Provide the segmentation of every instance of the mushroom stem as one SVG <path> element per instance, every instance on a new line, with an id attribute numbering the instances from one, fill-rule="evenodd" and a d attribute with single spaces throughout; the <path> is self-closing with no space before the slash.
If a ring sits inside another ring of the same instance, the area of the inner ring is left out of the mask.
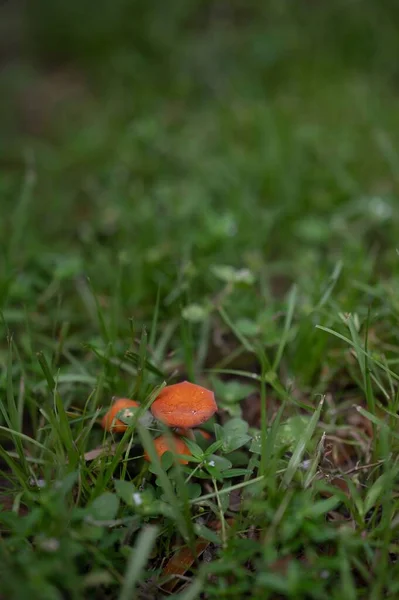
<path id="1" fill-rule="evenodd" d="M 184 437 L 190 440 L 195 441 L 195 435 L 193 430 L 192 429 L 182 428 L 176 428 L 175 431 L 177 435 Z"/>

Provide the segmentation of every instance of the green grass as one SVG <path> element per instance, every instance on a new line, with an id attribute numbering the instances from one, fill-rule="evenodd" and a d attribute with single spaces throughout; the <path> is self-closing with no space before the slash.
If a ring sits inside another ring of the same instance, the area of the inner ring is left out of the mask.
<path id="1" fill-rule="evenodd" d="M 361 599 L 397 598 L 399 593 L 398 349 L 399 122 L 397 104 L 398 9 L 395 2 L 310 3 L 271 2 L 172 2 L 165 8 L 154 2 L 103 1 L 94 15 L 90 3 L 41 2 L 9 22 L 23 33 L 23 43 L 0 76 L 7 93 L 1 100 L 4 130 L 0 155 L 0 597 L 9 600 L 166 598 Z M 214 389 L 220 412 L 206 426 L 213 440 L 188 441 L 192 455 L 188 465 L 181 465 L 169 454 L 156 461 L 151 442 L 162 426 L 141 419 L 161 386 L 187 379 Z M 105 434 L 98 423 L 115 396 L 135 398 L 142 406 L 124 436 Z M 142 459 L 145 450 L 154 459 L 150 465 Z"/>

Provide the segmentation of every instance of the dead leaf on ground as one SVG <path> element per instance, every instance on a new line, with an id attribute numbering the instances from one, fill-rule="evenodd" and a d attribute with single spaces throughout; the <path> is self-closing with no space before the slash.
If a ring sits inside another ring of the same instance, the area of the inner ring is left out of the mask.
<path id="1" fill-rule="evenodd" d="M 118 444 L 112 444 L 111 446 L 105 445 L 107 446 L 100 446 L 90 451 L 89 451 L 84 454 L 84 459 L 87 461 L 92 461 L 99 457 L 100 456 L 105 454 L 108 455 L 114 455 L 118 446 Z"/>
<path id="2" fill-rule="evenodd" d="M 219 520 L 215 520 L 208 523 L 208 524 L 210 528 L 216 531 L 220 531 L 222 527 L 221 521 Z M 232 527 L 234 523 L 234 519 L 230 517 L 226 519 L 225 518 L 225 523 L 231 527 Z"/>
<path id="3" fill-rule="evenodd" d="M 349 488 L 347 483 L 343 478 L 339 477 L 333 477 L 332 479 L 328 481 L 329 485 L 342 491 L 345 495 L 349 497 L 350 493 Z M 326 489 L 324 489 L 320 491 L 321 496 L 328 498 L 333 496 L 334 494 L 332 490 L 330 491 Z"/>
<path id="4" fill-rule="evenodd" d="M 211 542 L 203 539 L 198 539 L 195 545 L 195 557 L 188 546 L 181 547 L 170 559 L 167 563 L 162 572 L 162 577 L 174 576 L 162 586 L 162 589 L 171 593 L 179 583 L 179 578 L 175 576 L 182 576 L 190 569 L 197 558 L 207 549 Z"/>
<path id="5" fill-rule="evenodd" d="M 210 546 L 210 542 L 200 537 L 196 542 L 195 547 L 195 557 L 188 546 L 181 547 L 169 560 L 161 573 L 163 577 L 176 575 L 173 578 L 161 586 L 164 591 L 172 592 L 179 583 L 179 577 L 176 576 L 183 576 L 192 566 L 196 559 L 200 557 Z M 208 523 L 208 527 L 218 532 L 221 528 L 221 524 L 219 520 L 215 520 Z M 234 523 L 234 518 L 226 518 L 226 524 L 232 527 Z"/>
<path id="6" fill-rule="evenodd" d="M 267 570 L 275 574 L 286 575 L 290 564 L 296 557 L 292 554 L 286 556 L 278 558 L 278 559 L 268 566 Z"/>
<path id="7" fill-rule="evenodd" d="M 373 436 L 373 427 L 371 422 L 353 407 L 344 413 L 346 423 L 343 425 L 337 425 L 335 430 L 327 435 L 326 439 L 328 443 L 324 456 L 325 462 L 338 468 L 346 467 L 346 469 L 351 468 L 360 461 L 369 462 L 370 448 Z"/>
<path id="8" fill-rule="evenodd" d="M 370 420 L 356 410 L 350 412 L 348 419 L 348 423 L 358 430 L 364 432 L 370 440 L 373 438 L 373 426 Z"/>
<path id="9" fill-rule="evenodd" d="M 235 512 L 239 512 L 239 511 L 241 507 L 241 490 L 234 490 L 230 492 L 229 499 L 229 507 L 230 511 Z"/>

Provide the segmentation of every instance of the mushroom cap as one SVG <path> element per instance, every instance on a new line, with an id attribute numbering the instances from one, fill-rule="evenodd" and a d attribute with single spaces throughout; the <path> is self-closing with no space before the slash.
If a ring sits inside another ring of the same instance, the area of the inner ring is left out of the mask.
<path id="1" fill-rule="evenodd" d="M 133 400 L 122 398 L 115 401 L 109 410 L 104 416 L 101 423 L 102 426 L 106 431 L 110 431 L 118 433 L 122 433 L 127 430 L 128 426 L 120 420 L 116 418 L 118 413 L 123 410 L 129 411 L 129 409 L 134 408 L 140 406 L 137 402 Z M 130 416 L 128 413 L 126 416 Z"/>
<path id="2" fill-rule="evenodd" d="M 186 381 L 181 383 L 168 386 L 163 389 L 151 406 L 151 410 L 154 417 L 170 427 L 177 427 L 185 429 L 198 426 L 210 419 L 217 410 L 217 405 L 212 391 L 198 385 Z"/>
<path id="3" fill-rule="evenodd" d="M 189 448 L 181 438 L 175 435 L 171 437 L 166 435 L 162 435 L 154 440 L 154 444 L 157 455 L 160 457 L 167 451 L 170 451 L 176 454 L 191 455 Z M 145 460 L 150 461 L 151 460 L 147 452 L 145 452 L 144 455 Z M 188 464 L 188 461 L 182 458 L 178 460 L 182 464 Z"/>

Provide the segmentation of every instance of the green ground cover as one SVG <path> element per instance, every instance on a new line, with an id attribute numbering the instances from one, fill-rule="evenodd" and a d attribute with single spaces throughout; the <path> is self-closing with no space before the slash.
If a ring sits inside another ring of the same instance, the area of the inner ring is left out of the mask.
<path id="1" fill-rule="evenodd" d="M 0 592 L 5 599 L 49 600 L 158 598 L 363 599 L 399 597 L 398 428 L 399 203 L 398 8 L 395 2 L 182 2 L 101 1 L 95 11 L 89 2 L 41 2 L 6 16 L 10 33 L 0 78 L 3 134 L 0 146 L 0 487 Z M 115 396 L 134 398 L 148 409 L 160 386 L 188 379 L 215 391 L 220 412 L 206 425 L 212 441 L 196 440 L 188 465 L 181 465 L 169 454 L 149 465 L 142 457 L 163 427 L 134 416 L 125 435 L 105 434 L 99 423 Z"/>

